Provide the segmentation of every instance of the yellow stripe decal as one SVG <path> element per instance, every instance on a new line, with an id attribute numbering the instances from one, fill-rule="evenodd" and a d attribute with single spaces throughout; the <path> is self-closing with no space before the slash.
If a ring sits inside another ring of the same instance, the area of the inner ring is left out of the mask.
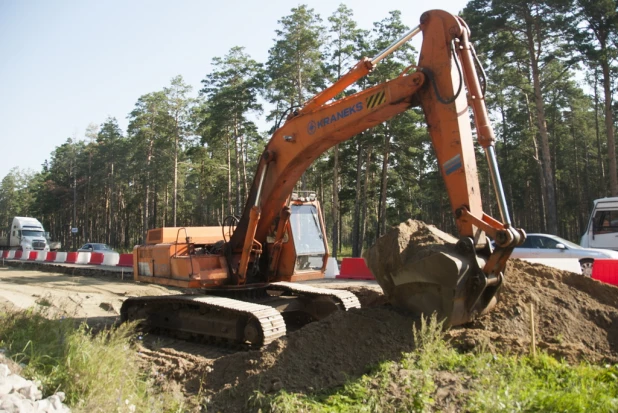
<path id="1" fill-rule="evenodd" d="M 374 94 L 367 98 L 366 103 L 367 109 L 371 109 L 382 104 L 386 102 L 385 90 L 383 90 L 379 92 Z"/>

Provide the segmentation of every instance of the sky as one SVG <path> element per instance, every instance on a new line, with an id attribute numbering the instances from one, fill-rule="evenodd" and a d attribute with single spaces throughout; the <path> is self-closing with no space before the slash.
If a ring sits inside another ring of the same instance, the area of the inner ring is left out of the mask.
<path id="1" fill-rule="evenodd" d="M 275 39 L 280 19 L 291 14 L 291 9 L 303 4 L 313 9 L 325 22 L 342 2 L 335 0 L 312 0 L 302 1 L 266 0 L 261 2 L 233 0 L 172 1 L 156 0 L 72 0 L 0 0 L 0 179 L 15 167 L 25 170 L 39 171 L 54 149 L 70 138 L 82 140 L 89 124 L 101 124 L 109 117 L 115 117 L 124 132 L 128 123 L 127 117 L 140 96 L 165 88 L 175 76 L 182 75 L 186 83 L 192 86 L 196 95 L 214 57 L 224 57 L 234 46 L 241 46 L 256 61 L 265 62 Z M 422 13 L 429 8 L 418 8 L 419 2 L 407 0 L 357 0 L 346 5 L 354 11 L 353 18 L 361 29 L 370 30 L 375 22 L 385 19 L 391 10 L 400 10 L 403 22 L 410 27 L 416 26 Z M 433 0 L 431 7 L 457 13 L 465 7 L 466 0 Z M 419 49 L 420 38 L 412 42 Z"/>

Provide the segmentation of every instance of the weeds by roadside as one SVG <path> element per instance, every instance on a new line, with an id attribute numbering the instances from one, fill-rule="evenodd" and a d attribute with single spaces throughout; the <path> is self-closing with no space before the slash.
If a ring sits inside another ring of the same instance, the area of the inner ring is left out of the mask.
<path id="1" fill-rule="evenodd" d="M 43 391 L 46 395 L 61 391 L 67 393 L 65 403 L 76 411 L 99 412 L 175 412 L 184 410 L 183 401 L 174 399 L 169 395 L 159 391 L 139 368 L 137 352 L 131 342 L 135 325 L 125 324 L 113 329 L 105 329 L 94 334 L 86 324 L 77 325 L 71 318 L 53 317 L 44 308 L 0 314 L 0 346 L 5 350 L 8 357 L 24 366 L 21 375 L 41 382 Z"/>

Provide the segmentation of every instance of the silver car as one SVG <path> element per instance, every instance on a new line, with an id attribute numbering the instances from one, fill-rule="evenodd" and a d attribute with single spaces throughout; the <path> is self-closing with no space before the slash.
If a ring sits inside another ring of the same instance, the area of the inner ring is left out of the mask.
<path id="1" fill-rule="evenodd" d="M 114 251 L 111 247 L 106 244 L 102 243 L 87 243 L 82 246 L 82 247 L 78 249 L 78 252 L 90 252 L 107 253 L 114 252 Z"/>
<path id="2" fill-rule="evenodd" d="M 618 252 L 610 250 L 589 248 L 585 248 L 557 236 L 548 234 L 534 233 L 527 235 L 526 241 L 520 246 L 514 249 L 511 258 L 575 258 L 579 260 L 583 275 L 591 277 L 594 259 L 618 259 Z"/>

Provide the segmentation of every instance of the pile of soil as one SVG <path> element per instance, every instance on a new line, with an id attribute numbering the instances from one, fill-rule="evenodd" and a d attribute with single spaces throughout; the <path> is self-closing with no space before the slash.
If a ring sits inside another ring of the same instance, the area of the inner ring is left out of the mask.
<path id="1" fill-rule="evenodd" d="M 205 394 L 209 400 L 208 408 L 214 411 L 246 411 L 249 398 L 258 390 L 264 393 L 273 393 L 280 389 L 290 392 L 312 393 L 334 388 L 365 373 L 369 367 L 386 360 L 399 361 L 401 353 L 414 350 L 412 327 L 418 320 L 408 314 L 384 304 L 384 297 L 369 289 L 360 291 L 365 308 L 333 314 L 322 321 L 313 323 L 274 342 L 262 350 L 225 355 L 214 360 L 191 358 L 182 363 L 157 363 L 154 358 L 149 359 L 156 374 L 182 384 L 184 392 Z M 618 362 L 618 289 L 579 275 L 517 260 L 509 260 L 498 304 L 492 312 L 467 325 L 448 330 L 447 336 L 455 346 L 465 351 L 487 350 L 514 353 L 528 353 L 530 345 L 530 307 L 534 306 L 535 321 L 538 346 L 559 357 L 575 362 L 583 359 L 595 362 Z M 434 231 L 423 223 L 414 222 L 414 228 L 418 228 L 419 239 L 431 248 Z M 445 378 L 444 383 L 455 386 L 453 378 Z M 408 242 L 417 241 L 412 233 Z M 435 399 L 441 400 L 438 389 Z"/>
<path id="2" fill-rule="evenodd" d="M 584 360 L 614 363 L 618 361 L 618 288 L 577 274 L 563 271 L 538 264 L 532 264 L 514 259 L 507 264 L 505 280 L 496 308 L 488 314 L 463 327 L 452 329 L 449 333 L 455 344 L 465 350 L 473 349 L 480 345 L 503 352 L 529 352 L 531 331 L 530 312 L 533 305 L 535 331 L 539 347 L 558 357 L 573 362 Z"/>

